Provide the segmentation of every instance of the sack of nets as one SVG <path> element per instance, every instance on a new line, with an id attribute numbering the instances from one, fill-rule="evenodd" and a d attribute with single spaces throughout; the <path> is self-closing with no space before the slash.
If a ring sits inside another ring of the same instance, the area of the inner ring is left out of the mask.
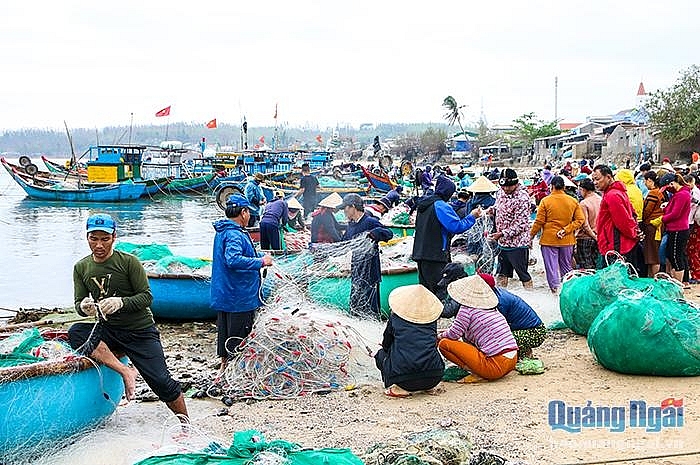
<path id="1" fill-rule="evenodd" d="M 576 270 L 568 274 L 564 279 L 560 295 L 560 309 L 563 322 L 577 334 L 586 335 L 593 321 L 603 309 L 617 300 L 619 294 L 627 289 L 636 290 L 662 300 L 669 299 L 673 300 L 683 298 L 682 285 L 670 279 L 664 274 L 659 274 L 654 278 L 640 278 L 629 264 L 622 261 L 616 261 L 605 268 L 593 272 Z"/>
<path id="2" fill-rule="evenodd" d="M 590 327 L 587 338 L 589 347 L 597 361 L 608 369 L 622 373 L 640 375 L 671 376 L 700 376 L 700 314 L 697 307 L 681 299 L 673 300 L 662 299 L 639 291 L 624 291 L 617 300 L 603 310 L 595 319 Z"/>

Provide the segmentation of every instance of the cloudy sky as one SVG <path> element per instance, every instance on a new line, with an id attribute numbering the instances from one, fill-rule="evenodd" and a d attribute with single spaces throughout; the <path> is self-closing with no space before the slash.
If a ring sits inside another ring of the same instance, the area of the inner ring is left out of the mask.
<path id="1" fill-rule="evenodd" d="M 700 62 L 699 32 L 700 2 L 675 0 L 660 1 L 590 0 L 583 2 L 533 1 L 431 1 L 357 0 L 351 1 L 289 0 L 111 1 L 5 1 L 0 8 L 0 130 L 28 127 L 61 128 L 65 119 L 71 127 L 127 126 L 132 112 L 135 125 L 165 123 L 153 113 L 172 104 L 171 121 L 240 123 L 243 114 L 252 126 L 272 125 L 276 102 L 280 124 L 319 127 L 363 123 L 444 121 L 441 103 L 448 94 L 465 106 L 466 120 L 478 120 L 482 110 L 489 124 L 506 124 L 525 112 L 535 112 L 541 119 L 554 119 L 554 78 L 558 77 L 558 117 L 570 122 L 583 121 L 586 116 L 607 114 L 635 106 L 637 86 L 642 79 L 648 91 L 671 86 L 684 68 Z"/>

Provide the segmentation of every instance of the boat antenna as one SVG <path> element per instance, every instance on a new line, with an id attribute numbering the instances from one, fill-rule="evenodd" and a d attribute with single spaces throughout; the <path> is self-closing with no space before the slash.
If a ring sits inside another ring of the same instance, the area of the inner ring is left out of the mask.
<path id="1" fill-rule="evenodd" d="M 128 144 L 131 145 L 132 134 L 133 122 L 133 112 L 131 112 L 130 115 L 130 120 L 129 135 Z"/>
<path id="2" fill-rule="evenodd" d="M 77 163 L 72 137 L 68 128 L 66 121 L 64 119 L 64 126 L 66 130 L 68 140 L 71 152 L 70 166 L 71 170 L 75 166 L 78 180 L 78 188 L 81 188 L 81 179 L 80 174 L 77 168 Z M 69 172 L 70 174 L 70 168 L 65 176 L 64 181 L 67 179 Z"/>

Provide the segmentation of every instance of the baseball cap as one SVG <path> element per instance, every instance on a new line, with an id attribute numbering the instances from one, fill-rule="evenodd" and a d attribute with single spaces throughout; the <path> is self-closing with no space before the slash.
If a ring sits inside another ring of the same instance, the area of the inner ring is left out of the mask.
<path id="1" fill-rule="evenodd" d="M 226 204 L 227 207 L 250 207 L 250 203 L 247 198 L 239 194 L 233 194 L 228 197 Z"/>
<path id="2" fill-rule="evenodd" d="M 362 199 L 358 194 L 351 193 L 346 195 L 343 199 L 342 208 L 344 208 L 348 206 L 352 206 L 359 210 L 364 209 L 364 203 Z"/>
<path id="3" fill-rule="evenodd" d="M 86 226 L 87 232 L 100 231 L 105 232 L 109 234 L 114 234 L 116 227 L 116 223 L 113 218 L 109 215 L 105 214 L 96 214 L 92 215 L 88 218 Z"/>

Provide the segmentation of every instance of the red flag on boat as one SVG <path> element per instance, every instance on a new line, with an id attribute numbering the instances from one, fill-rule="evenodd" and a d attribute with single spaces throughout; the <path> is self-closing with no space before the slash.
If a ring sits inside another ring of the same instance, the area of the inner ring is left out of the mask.
<path id="1" fill-rule="evenodd" d="M 264 135 L 260 137 L 259 140 L 261 144 L 264 144 L 265 143 L 264 136 Z"/>
<path id="2" fill-rule="evenodd" d="M 156 118 L 157 117 L 160 117 L 169 116 L 170 112 L 171 106 L 168 106 L 155 113 Z"/>
<path id="3" fill-rule="evenodd" d="M 209 128 L 217 128 L 217 123 L 216 118 L 215 118 L 206 123 L 206 127 Z"/>
<path id="4" fill-rule="evenodd" d="M 323 143 L 322 142 L 322 137 L 319 133 L 319 135 L 317 135 L 316 139 L 319 144 Z"/>

